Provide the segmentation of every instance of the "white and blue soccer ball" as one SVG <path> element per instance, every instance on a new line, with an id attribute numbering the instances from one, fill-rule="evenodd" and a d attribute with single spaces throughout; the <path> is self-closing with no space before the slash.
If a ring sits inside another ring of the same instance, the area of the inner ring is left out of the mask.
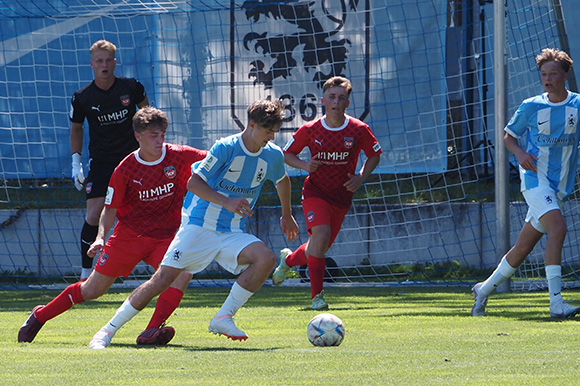
<path id="1" fill-rule="evenodd" d="M 345 328 L 343 322 L 336 316 L 330 313 L 321 313 L 312 318 L 309 323 L 307 329 L 307 335 L 310 342 L 315 346 L 339 346 L 343 341 L 345 334 Z"/>

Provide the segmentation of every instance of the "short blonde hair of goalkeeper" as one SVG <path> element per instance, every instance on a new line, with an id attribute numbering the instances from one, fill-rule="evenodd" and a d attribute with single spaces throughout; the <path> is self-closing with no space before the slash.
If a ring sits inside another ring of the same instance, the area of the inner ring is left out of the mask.
<path id="1" fill-rule="evenodd" d="M 114 58 L 116 51 L 116 46 L 112 43 L 106 40 L 100 40 L 96 42 L 91 46 L 90 51 L 91 56 L 97 51 L 106 51 L 112 54 Z"/>

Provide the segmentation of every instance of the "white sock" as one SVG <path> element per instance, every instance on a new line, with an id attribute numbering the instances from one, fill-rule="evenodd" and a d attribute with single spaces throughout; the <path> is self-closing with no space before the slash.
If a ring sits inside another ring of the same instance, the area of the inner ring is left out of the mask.
<path id="1" fill-rule="evenodd" d="M 235 282 L 232 287 L 230 293 L 222 306 L 216 315 L 216 316 L 220 316 L 229 315 L 234 316 L 239 309 L 244 305 L 253 294 L 254 293 L 245 289 Z"/>
<path id="2" fill-rule="evenodd" d="M 139 310 L 136 310 L 131 304 L 127 298 L 119 308 L 114 316 L 103 328 L 115 334 L 121 327 L 139 313 Z"/>
<path id="3" fill-rule="evenodd" d="M 81 272 L 80 279 L 87 279 L 90 275 L 92 272 L 92 268 L 82 268 Z"/>
<path id="4" fill-rule="evenodd" d="M 512 267 L 504 256 L 500 262 L 497 267 L 487 280 L 485 280 L 479 290 L 482 294 L 486 296 L 490 294 L 502 283 L 513 275 L 517 268 Z"/>
<path id="5" fill-rule="evenodd" d="M 561 265 L 549 265 L 545 267 L 546 276 L 548 283 L 548 287 L 550 298 L 550 304 L 554 304 L 555 301 L 561 301 L 562 299 L 561 293 L 562 283 L 562 272 Z"/>

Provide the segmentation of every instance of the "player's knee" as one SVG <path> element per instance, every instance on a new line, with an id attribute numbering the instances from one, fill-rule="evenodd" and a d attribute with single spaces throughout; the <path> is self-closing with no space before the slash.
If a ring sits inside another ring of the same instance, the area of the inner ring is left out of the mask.
<path id="1" fill-rule="evenodd" d="M 532 251 L 534 247 L 534 245 L 524 245 L 516 243 L 512 249 L 512 253 L 516 256 L 528 256 Z"/>
<path id="2" fill-rule="evenodd" d="M 184 292 L 193 276 L 191 273 L 184 271 L 172 282 L 171 286 L 180 290 Z"/>
<path id="3" fill-rule="evenodd" d="M 171 276 L 167 275 L 155 275 L 150 278 L 149 283 L 150 286 L 155 289 L 159 292 L 161 292 L 168 288 L 174 281 Z"/>
<path id="4" fill-rule="evenodd" d="M 103 295 L 106 290 L 104 292 L 102 288 L 88 285 L 86 286 L 81 286 L 81 294 L 85 302 L 96 299 Z"/>
<path id="5" fill-rule="evenodd" d="M 273 269 L 276 263 L 276 257 L 274 253 L 268 246 L 261 242 L 257 242 L 250 245 L 243 250 L 238 257 L 238 261 L 237 261 L 239 265 L 247 265 L 252 266 L 256 268 L 268 270 L 269 269 Z"/>
<path id="6" fill-rule="evenodd" d="M 565 223 L 561 223 L 551 227 L 550 228 L 547 233 L 549 238 L 560 240 L 563 242 L 566 236 L 567 232 L 567 228 Z"/>
<path id="7" fill-rule="evenodd" d="M 262 253 L 258 255 L 255 262 L 266 270 L 270 271 L 273 270 L 276 264 L 276 257 L 274 253 L 270 250 L 268 249 Z"/>
<path id="8" fill-rule="evenodd" d="M 268 270 L 273 270 L 276 265 L 276 257 L 272 252 L 267 258 Z"/>
<path id="9" fill-rule="evenodd" d="M 313 242 L 317 242 L 321 244 L 327 244 L 330 240 L 332 233 L 330 228 L 321 228 L 316 231 L 317 232 L 312 232 L 311 239 Z"/>
<path id="10" fill-rule="evenodd" d="M 98 226 L 100 218 L 101 210 L 94 209 L 88 208 L 86 212 L 85 219 L 85 220 L 89 225 L 94 226 Z"/>
<path id="11" fill-rule="evenodd" d="M 183 272 L 177 269 L 165 266 L 161 266 L 154 274 L 149 281 L 151 286 L 157 289 L 162 291 L 169 287 L 175 280 L 181 279 L 180 274 Z"/>
<path id="12" fill-rule="evenodd" d="M 315 254 L 314 252 L 320 253 L 327 250 L 330 243 L 330 233 L 323 232 L 316 235 L 311 236 L 310 240 L 309 240 L 307 249 L 308 249 L 310 254 Z"/>

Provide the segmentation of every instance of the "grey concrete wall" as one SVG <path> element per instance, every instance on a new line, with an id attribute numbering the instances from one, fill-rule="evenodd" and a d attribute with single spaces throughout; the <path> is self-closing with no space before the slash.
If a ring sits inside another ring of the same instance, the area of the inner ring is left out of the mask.
<path id="1" fill-rule="evenodd" d="M 347 216 L 338 238 L 328 253 L 342 267 L 362 265 L 382 265 L 456 261 L 463 265 L 475 267 L 493 267 L 499 259 L 495 252 L 495 209 L 493 204 L 483 203 L 439 203 L 435 204 L 378 206 L 354 206 Z M 0 272 L 24 270 L 40 275 L 60 275 L 80 272 L 80 249 L 78 240 L 84 217 L 84 210 L 27 210 L 18 217 L 11 218 L 15 211 L 0 211 L 0 220 L 4 225 L 0 232 Z M 294 215 L 301 228 L 299 241 L 287 242 L 281 232 L 279 224 L 279 210 L 275 208 L 258 209 L 250 224 L 250 230 L 277 252 L 284 247 L 296 248 L 308 239 L 301 207 L 294 207 Z M 569 231 L 563 258 L 574 258 L 579 255 L 578 245 L 580 226 L 578 218 L 579 208 L 577 203 L 566 203 L 565 212 Z M 513 203 L 511 207 L 511 239 L 513 244 L 519 232 L 527 209 L 525 203 Z M 530 258 L 543 260 L 543 241 Z M 140 265 L 138 269 L 145 269 L 145 265 Z"/>
<path id="2" fill-rule="evenodd" d="M 438 203 L 415 205 L 391 205 L 383 207 L 354 206 L 348 214 L 338 237 L 328 254 L 343 267 L 363 265 L 381 265 L 447 262 L 456 261 L 465 266 L 489 268 L 495 266 L 500 258 L 495 251 L 495 237 L 496 229 L 495 206 L 491 203 Z M 297 242 L 286 244 L 276 227 L 254 228 L 252 231 L 264 240 L 270 240 L 270 246 L 287 246 L 293 249 L 308 239 L 304 226 L 303 213 L 294 211 L 301 228 L 301 239 Z M 515 242 L 524 220 L 527 209 L 526 203 L 513 203 L 511 207 L 511 241 Z M 272 217 L 265 221 L 269 224 L 276 224 L 278 213 L 270 211 L 261 214 L 263 222 L 266 214 Z M 576 240 L 580 229 L 570 229 L 568 238 Z M 529 259 L 543 259 L 541 252 L 542 241 L 537 249 L 541 255 L 532 254 Z M 566 212 L 579 212 L 568 203 L 566 207 Z"/>

